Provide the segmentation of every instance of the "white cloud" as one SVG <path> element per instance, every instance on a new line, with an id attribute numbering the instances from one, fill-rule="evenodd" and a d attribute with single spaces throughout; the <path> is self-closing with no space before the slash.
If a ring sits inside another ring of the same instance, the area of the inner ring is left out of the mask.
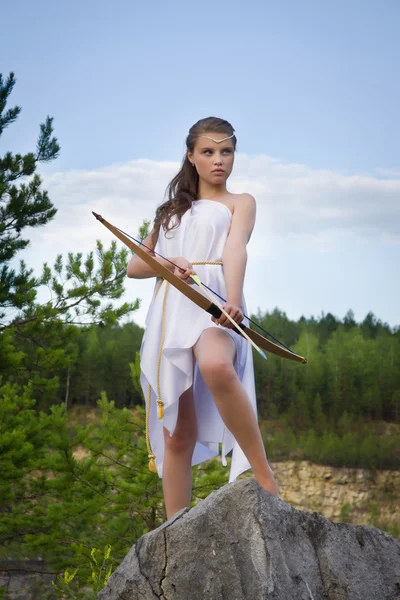
<path id="1" fill-rule="evenodd" d="M 258 205 L 257 229 L 272 235 L 320 235 L 330 230 L 346 230 L 359 235 L 381 235 L 398 236 L 400 231 L 400 178 L 382 179 L 371 176 L 346 175 L 326 170 L 313 170 L 303 165 L 293 164 L 283 164 L 268 156 L 250 157 L 239 153 L 236 160 L 235 169 L 230 181 L 232 191 L 247 191 L 255 195 Z M 159 162 L 141 159 L 92 171 L 75 171 L 53 174 L 44 178 L 44 184 L 59 211 L 55 221 L 39 234 L 44 239 L 55 239 L 59 230 L 63 230 L 63 237 L 82 241 L 100 228 L 91 215 L 92 210 L 103 213 L 106 218 L 135 232 L 144 218 L 152 219 L 156 206 L 162 201 L 166 185 L 180 167 L 178 162 Z"/>
<path id="2" fill-rule="evenodd" d="M 353 239 L 357 241 L 357 249 L 365 245 L 366 251 L 371 243 L 391 247 L 400 241 L 400 180 L 392 170 L 385 178 L 371 175 L 344 174 L 326 170 L 314 170 L 302 164 L 285 164 L 267 156 L 248 156 L 238 153 L 233 175 L 230 180 L 230 190 L 234 192 L 248 191 L 256 196 L 258 207 L 257 223 L 250 246 L 250 260 L 264 260 L 271 272 L 276 268 L 285 269 L 286 279 L 290 283 L 292 270 L 299 268 L 294 261 L 281 264 L 283 251 L 289 247 L 294 255 L 309 252 L 314 261 L 323 261 L 325 256 L 339 253 L 344 243 L 350 248 Z M 58 210 L 56 218 L 44 228 L 31 230 L 32 246 L 23 254 L 29 265 L 39 271 L 43 261 L 52 262 L 57 253 L 86 252 L 94 248 L 96 239 L 101 239 L 106 246 L 114 238 L 90 213 L 94 210 L 128 233 L 135 235 L 144 219 L 152 220 L 156 207 L 163 199 L 166 186 L 180 167 L 179 162 L 159 162 L 142 159 L 91 171 L 73 171 L 43 176 L 44 186 Z M 127 289 L 143 299 L 144 305 L 149 300 L 153 285 L 152 281 L 128 282 Z M 331 310 L 327 304 L 314 308 L 310 298 L 310 310 L 314 313 Z M 246 285 L 256 293 L 260 284 L 247 280 Z M 283 293 L 276 301 L 285 309 Z M 138 321 L 143 323 L 145 308 L 138 315 Z M 253 269 L 249 268 L 248 277 L 258 277 Z M 356 308 L 351 297 L 345 306 Z M 352 269 L 350 254 L 346 268 Z M 327 289 L 327 300 L 332 301 L 332 295 Z M 255 300 L 251 310 L 261 304 Z M 368 272 L 368 263 L 366 258 L 364 267 Z M 299 312 L 310 313 L 302 307 Z M 293 318 L 300 316 L 292 313 Z M 260 308 L 272 308 L 268 305 Z"/>
<path id="3" fill-rule="evenodd" d="M 282 164 L 266 156 L 250 157 L 239 154 L 232 182 L 235 191 L 248 191 L 256 196 L 258 204 L 258 227 L 271 234 L 284 235 L 291 233 L 298 235 L 315 235 L 330 230 L 349 230 L 355 234 L 369 236 L 383 235 L 400 236 L 400 178 L 380 179 L 371 175 L 348 175 L 325 170 L 313 170 L 303 165 L 293 164 Z"/>

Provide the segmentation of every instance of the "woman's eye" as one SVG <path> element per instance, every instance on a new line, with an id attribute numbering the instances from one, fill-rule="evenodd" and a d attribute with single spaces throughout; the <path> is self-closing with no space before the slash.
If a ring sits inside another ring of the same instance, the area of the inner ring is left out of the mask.
<path id="1" fill-rule="evenodd" d="M 220 151 L 224 154 L 230 154 L 232 153 L 232 149 L 228 148 L 227 148 Z M 207 149 L 203 151 L 203 154 L 208 155 L 212 155 L 213 153 L 213 151 L 209 149 Z"/>

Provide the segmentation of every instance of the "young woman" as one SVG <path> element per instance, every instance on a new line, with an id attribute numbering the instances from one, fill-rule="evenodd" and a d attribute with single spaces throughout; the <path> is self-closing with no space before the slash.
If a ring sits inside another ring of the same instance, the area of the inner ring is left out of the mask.
<path id="1" fill-rule="evenodd" d="M 166 281 L 159 280 L 149 309 L 141 351 L 141 382 L 147 402 L 148 430 L 152 451 L 150 455 L 163 482 L 164 499 L 168 518 L 182 508 L 190 505 L 192 486 L 192 466 L 217 455 L 222 443 L 222 462 L 226 465 L 225 455 L 233 449 L 229 482 L 251 467 L 256 479 L 264 488 L 278 496 L 278 489 L 267 459 L 257 420 L 252 353 L 250 343 L 235 332 L 233 324 L 223 314 L 217 321 Z M 190 275 L 196 273 L 202 282 L 226 299 L 224 308 L 237 324 L 242 323 L 246 309 L 243 293 L 243 286 L 247 257 L 246 247 L 255 224 L 256 208 L 254 197 L 247 193 L 235 194 L 228 192 L 226 184 L 233 168 L 236 139 L 232 126 L 226 120 L 210 117 L 199 121 L 191 128 L 186 140 L 187 149 L 181 169 L 168 186 L 168 198 L 156 211 L 153 229 L 144 244 L 174 262 L 180 269 L 153 254 L 154 258 L 191 286 Z M 127 276 L 134 278 L 155 277 L 155 272 L 135 254 L 127 267 Z"/>

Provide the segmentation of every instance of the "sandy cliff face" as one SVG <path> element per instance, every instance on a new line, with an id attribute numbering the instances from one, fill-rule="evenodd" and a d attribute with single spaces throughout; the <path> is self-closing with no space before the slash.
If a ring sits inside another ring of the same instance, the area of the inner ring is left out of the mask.
<path id="1" fill-rule="evenodd" d="M 400 471 L 378 471 L 374 473 L 366 469 L 336 468 L 318 465 L 305 461 L 289 461 L 283 462 L 271 463 L 274 472 L 279 485 L 282 499 L 298 509 L 317 512 L 327 518 L 337 521 L 345 521 L 356 524 L 371 524 L 378 526 L 390 524 L 400 530 Z"/>

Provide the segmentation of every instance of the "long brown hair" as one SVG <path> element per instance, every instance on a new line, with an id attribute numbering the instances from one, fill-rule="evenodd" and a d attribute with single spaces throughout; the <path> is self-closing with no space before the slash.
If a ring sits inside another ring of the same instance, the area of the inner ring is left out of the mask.
<path id="1" fill-rule="evenodd" d="M 167 186 L 166 191 L 167 200 L 162 203 L 157 209 L 154 221 L 153 241 L 155 245 L 161 226 L 166 232 L 179 226 L 183 214 L 191 207 L 193 202 L 198 199 L 198 185 L 199 179 L 197 171 L 192 165 L 188 158 L 187 153 L 185 153 L 180 170 Z M 210 117 L 199 120 L 192 126 L 186 139 L 186 146 L 188 151 L 193 153 L 197 137 L 202 134 L 209 133 L 220 133 L 229 136 L 234 134 L 234 130 L 232 126 L 228 121 L 214 117 Z M 232 136 L 233 149 L 235 150 L 237 141 L 236 136 Z M 171 220 L 173 216 L 177 217 L 174 223 Z"/>

